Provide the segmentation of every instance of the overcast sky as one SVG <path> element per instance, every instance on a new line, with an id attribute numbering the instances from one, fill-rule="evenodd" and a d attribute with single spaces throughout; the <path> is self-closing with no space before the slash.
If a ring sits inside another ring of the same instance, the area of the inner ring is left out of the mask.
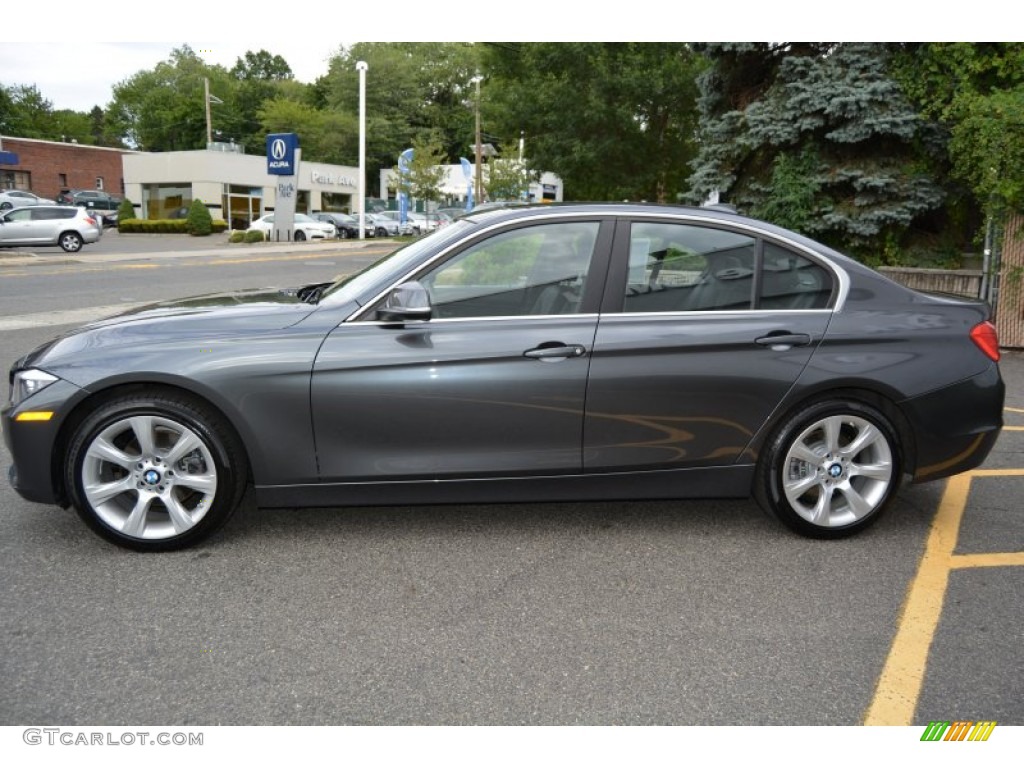
<path id="1" fill-rule="evenodd" d="M 104 107 L 113 99 L 112 87 L 141 70 L 151 70 L 160 62 L 168 59 L 173 49 L 186 43 L 207 62 L 230 68 L 246 51 L 264 49 L 285 59 L 299 81 L 310 82 L 327 73 L 327 60 L 338 50 L 341 43 L 305 39 L 299 42 L 258 41 L 249 37 L 237 42 L 197 42 L 186 39 L 176 42 L 133 43 L 127 42 L 48 42 L 0 43 L 0 82 L 9 87 L 13 85 L 34 85 L 55 108 L 89 112 L 95 104 Z"/>
<path id="2" fill-rule="evenodd" d="M 327 60 L 347 41 L 393 39 L 448 40 L 644 40 L 674 38 L 693 40 L 803 40 L 807 39 L 870 40 L 993 40 L 1015 31 L 1004 12 L 995 10 L 998 0 L 971 0 L 969 14 L 961 2 L 935 0 L 920 7 L 883 0 L 860 0 L 854 5 L 806 0 L 729 0 L 725 2 L 664 2 L 660 0 L 634 0 L 613 10 L 571 3 L 443 4 L 421 0 L 386 0 L 378 5 L 304 0 L 298 13 L 285 3 L 264 6 L 191 0 L 160 5 L 90 4 L 75 0 L 15 1 L 0 12 L 0 85 L 35 85 L 55 109 L 90 110 L 94 105 L 107 106 L 115 84 L 168 58 L 171 50 L 186 43 L 208 62 L 229 68 L 248 50 L 265 49 L 286 59 L 299 82 L 311 82 L 327 72 Z M 199 42 L 196 34 L 223 42 Z"/>

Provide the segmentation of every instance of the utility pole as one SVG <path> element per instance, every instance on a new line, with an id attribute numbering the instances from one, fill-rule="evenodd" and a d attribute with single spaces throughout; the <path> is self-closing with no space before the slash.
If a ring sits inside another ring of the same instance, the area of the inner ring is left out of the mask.
<path id="1" fill-rule="evenodd" d="M 205 110 L 207 138 L 207 149 L 212 142 L 212 137 L 211 102 L 217 104 L 223 104 L 223 101 L 217 97 L 210 94 L 209 83 L 209 78 L 204 78 Z"/>
<path id="2" fill-rule="evenodd" d="M 482 147 L 481 140 L 480 89 L 480 83 L 483 77 L 478 75 L 474 78 L 476 85 L 475 128 L 475 200 L 477 205 L 483 202 L 482 191 L 482 173 L 481 169 Z"/>

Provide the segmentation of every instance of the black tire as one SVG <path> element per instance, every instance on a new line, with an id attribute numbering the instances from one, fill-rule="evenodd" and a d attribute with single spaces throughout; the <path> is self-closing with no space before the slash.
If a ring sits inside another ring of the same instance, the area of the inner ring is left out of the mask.
<path id="1" fill-rule="evenodd" d="M 294 234 L 294 241 L 301 242 L 307 240 L 306 235 L 302 230 L 297 230 Z"/>
<path id="2" fill-rule="evenodd" d="M 807 537 L 835 539 L 858 533 L 876 522 L 882 515 L 898 490 L 902 477 L 901 447 L 893 424 L 875 407 L 853 400 L 831 399 L 808 404 L 786 420 L 773 434 L 762 453 L 755 476 L 754 495 L 760 505 L 789 528 Z"/>
<path id="3" fill-rule="evenodd" d="M 375 232 L 377 237 L 387 237 L 388 233 L 386 229 L 382 227 L 378 227 Z"/>
<path id="4" fill-rule="evenodd" d="M 338 234 L 341 239 L 348 239 L 350 236 L 348 229 L 342 228 L 338 230 Z"/>
<path id="5" fill-rule="evenodd" d="M 82 247 L 84 243 L 83 239 L 78 233 L 69 231 L 61 234 L 58 241 L 61 248 L 66 252 L 78 252 Z"/>
<path id="6" fill-rule="evenodd" d="M 141 551 L 165 551 L 185 548 L 205 539 L 227 522 L 241 501 L 247 484 L 248 472 L 244 450 L 221 416 L 204 404 L 177 393 L 127 395 L 102 404 L 85 418 L 72 435 L 65 461 L 65 483 L 75 509 L 87 525 L 104 538 L 119 545 Z"/>
<path id="7" fill-rule="evenodd" d="M 0 203 L 0 211 L 4 211 L 9 210 L 13 208 L 13 204 L 9 202 L 5 201 L 6 202 Z"/>

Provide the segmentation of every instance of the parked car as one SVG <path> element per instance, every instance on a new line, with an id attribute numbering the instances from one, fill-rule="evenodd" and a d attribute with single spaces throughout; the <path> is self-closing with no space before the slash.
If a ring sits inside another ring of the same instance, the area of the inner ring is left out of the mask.
<path id="1" fill-rule="evenodd" d="M 330 239 L 336 237 L 336 230 L 333 223 L 318 221 L 305 214 L 298 213 L 294 215 L 294 227 L 293 240 L 302 241 L 316 239 Z M 267 214 L 251 223 L 248 230 L 261 230 L 269 239 L 273 230 L 274 214 Z"/>
<path id="2" fill-rule="evenodd" d="M 62 189 L 55 200 L 59 204 L 82 206 L 90 210 L 116 211 L 124 197 L 112 195 L 100 190 L 82 190 Z"/>
<path id="3" fill-rule="evenodd" d="M 0 192 L 0 210 L 9 210 L 16 207 L 20 207 L 36 205 L 53 205 L 56 201 L 40 197 L 32 193 L 21 190 L 5 190 Z"/>
<path id="4" fill-rule="evenodd" d="M 372 214 L 366 214 L 368 220 L 373 222 L 375 233 L 377 237 L 394 237 L 403 234 L 412 234 L 412 228 L 410 224 L 402 225 L 397 216 L 387 215 L 391 212 L 376 212 Z"/>
<path id="5" fill-rule="evenodd" d="M 0 215 L 0 247 L 21 246 L 60 246 L 65 252 L 78 252 L 84 244 L 97 242 L 102 237 L 102 224 L 98 217 L 81 208 L 65 206 L 40 204 L 10 210 Z"/>
<path id="6" fill-rule="evenodd" d="M 11 483 L 26 500 L 74 506 L 87 525 L 112 542 L 147 551 L 195 544 L 227 521 L 252 481 L 257 505 L 276 507 L 503 501 L 673 499 L 752 496 L 786 526 L 811 537 L 832 538 L 853 534 L 876 522 L 893 500 L 904 477 L 920 483 L 972 469 L 983 462 L 1001 432 L 1004 395 L 996 333 L 984 302 L 914 292 L 813 240 L 772 225 L 719 210 L 633 204 L 515 207 L 470 215 L 412 242 L 354 276 L 287 289 L 225 293 L 144 307 L 71 331 L 20 359 L 11 367 L 11 399 L 0 411 L 3 434 L 12 457 Z"/>
<path id="7" fill-rule="evenodd" d="M 338 212 L 321 212 L 313 215 L 316 220 L 333 224 L 338 238 L 359 238 L 359 226 L 358 217 Z M 370 238 L 375 236 L 376 230 L 371 221 L 367 220 L 364 225 L 365 237 Z"/>

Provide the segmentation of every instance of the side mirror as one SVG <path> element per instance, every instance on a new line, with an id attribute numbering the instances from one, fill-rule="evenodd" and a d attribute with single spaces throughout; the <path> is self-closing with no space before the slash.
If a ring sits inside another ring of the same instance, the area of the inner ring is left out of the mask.
<path id="1" fill-rule="evenodd" d="M 417 320 L 429 320 L 433 314 L 429 294 L 424 286 L 417 281 L 411 281 L 395 287 L 388 295 L 383 306 L 376 311 L 376 319 L 387 322 L 399 322 Z"/>

